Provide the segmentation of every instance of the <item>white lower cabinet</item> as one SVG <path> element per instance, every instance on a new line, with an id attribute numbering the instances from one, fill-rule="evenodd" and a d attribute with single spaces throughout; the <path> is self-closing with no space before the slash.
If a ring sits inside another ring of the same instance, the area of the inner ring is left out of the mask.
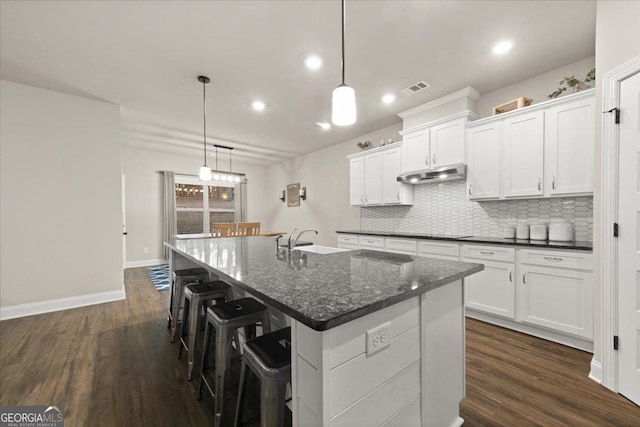
<path id="1" fill-rule="evenodd" d="M 485 267 L 483 271 L 465 278 L 465 307 L 481 311 L 512 320 L 515 319 L 514 274 L 515 249 L 507 247 L 494 247 L 470 245 L 462 245 L 463 261 L 467 262 L 482 263 Z"/>
<path id="2" fill-rule="evenodd" d="M 358 236 L 356 235 L 338 234 L 338 248 L 348 249 L 352 250 L 355 249 L 359 249 Z"/>
<path id="3" fill-rule="evenodd" d="M 562 263 L 566 261 L 574 265 L 583 258 L 591 260 L 591 254 L 586 254 L 582 257 L 576 253 L 548 252 L 545 256 L 543 251 L 523 251 L 519 255 L 518 271 L 517 308 L 519 321 L 530 324 L 568 333 L 589 339 L 593 339 L 593 275 L 591 271 L 586 271 L 576 268 L 562 268 Z M 547 265 L 560 265 L 551 267 Z M 578 263 L 583 267 L 584 263 Z"/>

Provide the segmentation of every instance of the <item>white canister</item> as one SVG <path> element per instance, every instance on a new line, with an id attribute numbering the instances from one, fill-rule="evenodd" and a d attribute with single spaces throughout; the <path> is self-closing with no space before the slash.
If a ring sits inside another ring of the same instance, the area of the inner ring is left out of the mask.
<path id="1" fill-rule="evenodd" d="M 530 225 L 530 239 L 533 240 L 547 240 L 547 225 L 543 223 L 537 223 L 539 224 L 534 224 Z"/>
<path id="2" fill-rule="evenodd" d="M 519 239 L 529 239 L 530 231 L 529 225 L 518 225 L 516 231 L 516 238 Z"/>
<path id="3" fill-rule="evenodd" d="M 510 239 L 514 239 L 516 235 L 516 232 L 515 227 L 511 226 L 505 226 L 503 230 L 503 238 Z"/>
<path id="4" fill-rule="evenodd" d="M 549 240 L 554 241 L 573 241 L 573 227 L 571 223 L 567 221 L 558 221 L 556 222 L 551 222 L 549 225 Z"/>

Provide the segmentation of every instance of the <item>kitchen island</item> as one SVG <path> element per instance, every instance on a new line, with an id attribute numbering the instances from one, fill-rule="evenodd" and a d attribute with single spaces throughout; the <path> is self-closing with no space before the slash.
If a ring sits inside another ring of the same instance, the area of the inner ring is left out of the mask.
<path id="1" fill-rule="evenodd" d="M 164 243 L 171 249 L 170 266 L 172 270 L 197 265 L 207 269 L 237 288 L 259 299 L 274 309 L 290 317 L 292 332 L 292 407 L 294 426 L 343 426 L 360 425 L 411 426 L 459 426 L 463 421 L 458 415 L 458 403 L 464 396 L 464 312 L 462 278 L 482 270 L 483 265 L 363 250 L 320 254 L 298 250 L 277 249 L 274 238 L 253 238 L 175 240 Z"/>

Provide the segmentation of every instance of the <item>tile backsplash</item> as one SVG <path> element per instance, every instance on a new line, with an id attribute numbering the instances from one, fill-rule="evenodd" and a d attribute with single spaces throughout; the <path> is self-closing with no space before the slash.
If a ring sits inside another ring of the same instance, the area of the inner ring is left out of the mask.
<path id="1" fill-rule="evenodd" d="M 474 202 L 466 198 L 466 184 L 463 180 L 432 184 L 416 185 L 414 191 L 414 206 L 365 207 L 361 208 L 361 229 L 376 231 L 392 231 L 443 234 L 463 234 L 467 235 L 501 237 L 504 227 L 508 225 L 530 224 L 538 222 L 549 222 L 556 219 L 568 220 L 574 225 L 575 239 L 582 241 L 593 241 L 593 197 L 545 198 L 541 199 Z"/>

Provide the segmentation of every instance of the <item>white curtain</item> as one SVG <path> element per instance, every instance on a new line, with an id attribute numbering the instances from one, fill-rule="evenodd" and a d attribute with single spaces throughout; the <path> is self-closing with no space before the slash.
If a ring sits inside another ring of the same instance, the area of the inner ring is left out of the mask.
<path id="1" fill-rule="evenodd" d="M 177 234 L 176 212 L 175 187 L 175 176 L 174 172 L 168 171 L 162 171 L 163 175 L 163 242 L 167 241 Z M 163 245 L 164 260 L 169 260 L 169 248 Z"/>

